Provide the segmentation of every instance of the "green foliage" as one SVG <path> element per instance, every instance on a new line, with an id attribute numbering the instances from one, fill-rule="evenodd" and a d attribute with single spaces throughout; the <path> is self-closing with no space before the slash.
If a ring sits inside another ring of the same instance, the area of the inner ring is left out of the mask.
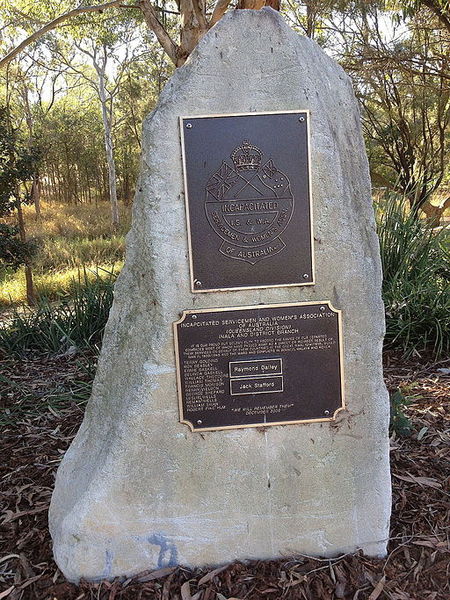
<path id="1" fill-rule="evenodd" d="M 25 193 L 21 198 L 19 189 L 20 185 L 32 179 L 36 165 L 37 157 L 37 152 L 33 149 L 28 150 L 20 145 L 15 131 L 11 128 L 7 109 L 4 107 L 0 107 L 0 215 L 4 215 L 9 213 L 16 207 L 19 198 L 25 202 L 29 199 Z"/>
<path id="2" fill-rule="evenodd" d="M 383 270 L 383 295 L 386 311 L 386 328 L 385 347 L 401 349 L 405 355 L 419 354 L 431 351 L 437 358 L 450 350 L 450 285 L 449 238 L 448 231 L 444 229 L 437 230 L 425 222 L 418 220 L 413 213 L 405 211 L 403 199 L 391 194 L 378 209 L 378 229 Z"/>
<path id="3" fill-rule="evenodd" d="M 58 301 L 72 297 L 78 288 L 78 280 L 81 267 L 77 267 L 41 273 L 35 273 L 33 277 L 36 297 L 40 301 Z M 0 309 L 21 306 L 26 300 L 26 287 L 25 270 L 22 268 L 14 272 L 9 269 L 0 272 Z M 122 266 L 122 261 L 113 264 L 107 263 L 90 265 L 86 264 L 83 268 L 86 274 L 86 278 L 93 281 L 99 278 L 108 280 L 110 271 L 118 273 Z"/>
<path id="4" fill-rule="evenodd" d="M 25 264 L 30 257 L 35 253 L 35 246 L 32 241 L 22 242 L 18 236 L 18 227 L 8 225 L 4 223 L 0 223 L 0 263 L 6 266 L 16 269 Z"/>
<path id="5" fill-rule="evenodd" d="M 403 394 L 400 389 L 399 389 L 390 396 L 390 433 L 396 432 L 395 433 L 400 436 L 409 436 L 412 432 L 412 425 L 409 419 L 404 412 L 409 403 L 408 399 Z"/>
<path id="6" fill-rule="evenodd" d="M 32 206 L 25 206 L 23 211 L 28 233 L 36 243 L 36 251 L 30 263 L 33 270 L 34 287 L 37 298 L 43 297 L 53 301 L 71 295 L 78 278 L 78 270 L 87 267 L 86 274 L 92 280 L 98 277 L 104 278 L 112 268 L 116 273 L 120 271 L 124 252 L 124 236 L 129 227 L 130 211 L 124 206 L 121 211 L 121 224 L 118 230 L 112 233 L 110 221 L 110 203 L 86 204 L 77 205 L 71 204 L 42 202 L 41 209 L 43 217 L 38 218 Z M 4 266 L 0 271 L 0 307 L 19 305 L 26 301 L 26 285 L 24 268 L 16 270 Z"/>
<path id="7" fill-rule="evenodd" d="M 74 348 L 89 348 L 97 352 L 102 340 L 103 332 L 109 313 L 113 298 L 113 287 L 116 276 L 112 271 L 106 280 L 98 276 L 92 282 L 85 269 L 79 276 L 78 281 L 74 281 L 73 290 L 73 296 L 55 304 L 51 304 L 47 301 L 41 301 L 37 310 L 28 310 L 24 312 L 16 311 L 12 317 L 0 330 L 0 351 L 7 356 L 18 355 L 34 351 L 47 351 L 53 353 L 61 353 Z"/>
<path id="8" fill-rule="evenodd" d="M 8 113 L 6 107 L 0 107 L 0 218 L 8 215 L 23 202 L 29 202 L 29 195 L 24 188 L 25 184 L 33 178 L 39 155 L 35 149 L 25 149 L 18 142 L 16 132 L 11 129 Z M 18 228 L 5 223 L 0 223 L 0 264 L 6 265 L 16 268 L 25 263 L 33 253 L 34 248 L 33 244 L 20 240 Z"/>

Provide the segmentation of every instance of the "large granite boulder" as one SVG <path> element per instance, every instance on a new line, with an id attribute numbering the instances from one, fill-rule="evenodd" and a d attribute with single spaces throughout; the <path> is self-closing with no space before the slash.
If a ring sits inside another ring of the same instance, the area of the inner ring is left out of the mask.
<path id="1" fill-rule="evenodd" d="M 293 32 L 278 13 L 265 8 L 260 11 L 231 11 L 204 37 L 186 64 L 175 72 L 144 125 L 142 165 L 124 269 L 119 277 L 91 398 L 83 423 L 59 469 L 49 514 L 56 561 L 69 580 L 110 578 L 168 565 L 211 565 L 244 558 L 266 558 L 299 553 L 329 556 L 362 548 L 369 555 L 385 554 L 390 514 L 390 487 L 388 453 L 388 398 L 382 376 L 381 352 L 384 329 L 380 259 L 370 194 L 369 174 L 356 101 L 349 77 L 316 43 Z M 194 294 L 190 290 L 179 124 L 179 116 L 302 109 L 311 110 L 311 159 L 316 281 L 315 286 Z M 179 421 L 172 327 L 183 309 L 326 300 L 343 311 L 344 368 L 347 409 L 333 422 L 193 433 Z"/>

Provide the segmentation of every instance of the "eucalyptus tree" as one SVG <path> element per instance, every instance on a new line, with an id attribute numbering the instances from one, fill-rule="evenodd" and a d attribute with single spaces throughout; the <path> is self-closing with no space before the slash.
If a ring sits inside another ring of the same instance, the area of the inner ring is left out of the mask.
<path id="1" fill-rule="evenodd" d="M 52 109 L 47 115 L 39 114 L 35 124 L 36 133 L 39 138 L 41 147 L 45 149 L 41 162 L 43 189 L 43 197 L 49 202 L 54 201 L 68 203 L 98 203 L 98 201 L 108 201 L 107 165 L 104 157 L 104 136 L 100 110 L 95 93 L 85 84 L 72 88 L 54 102 Z"/>
<path id="2" fill-rule="evenodd" d="M 0 60 L 0 67 L 6 65 L 30 45 L 37 42 L 48 33 L 69 21 L 82 22 L 85 16 L 89 14 L 101 15 L 109 9 L 128 12 L 136 22 L 144 21 L 153 33 L 171 61 L 177 67 L 182 65 L 203 36 L 225 13 L 233 0 L 217 0 L 211 5 L 205 0 L 140 0 L 136 3 L 128 0 L 111 0 L 107 2 L 94 2 L 89 5 L 82 4 L 75 7 L 70 0 L 48 1 L 30 4 L 27 0 L 15 0 L 13 7 L 10 3 L 4 5 L 3 12 L 7 22 L 20 22 L 23 30 L 29 34 Z M 281 0 L 237 0 L 237 8 L 259 9 L 266 5 L 279 10 Z M 166 15 L 174 16 L 178 24 L 176 36 L 166 25 Z"/>
<path id="3" fill-rule="evenodd" d="M 450 1 L 444 0 L 399 2 L 383 0 L 326 0 L 297 2 L 293 0 L 286 0 L 285 7 L 286 16 L 297 30 L 313 38 L 338 60 L 351 77 L 362 108 L 362 119 L 374 185 L 398 189 L 408 200 L 414 214 L 421 210 L 435 218 L 436 210 L 430 202 L 432 196 L 449 176 L 450 74 L 450 36 L 445 20 L 449 13 Z M 439 213 L 444 210 L 444 202 Z"/>
<path id="4" fill-rule="evenodd" d="M 352 36 L 341 36 L 342 46 L 340 60 L 344 67 L 352 76 L 362 107 L 363 124 L 370 154 L 373 178 L 382 183 L 398 188 L 408 200 L 412 211 L 417 214 L 420 209 L 426 211 L 433 193 L 437 191 L 442 182 L 450 173 L 448 166 L 450 135 L 450 33 L 428 8 L 423 8 L 405 21 L 392 20 L 392 13 L 373 7 L 357 18 L 352 14 L 353 25 Z"/>
<path id="5" fill-rule="evenodd" d="M 85 12 L 93 12 L 87 7 L 82 7 L 83 11 L 76 9 L 70 13 L 79 18 L 67 19 L 66 26 L 57 30 L 44 26 L 45 36 L 39 36 L 37 44 L 41 49 L 46 48 L 48 58 L 60 63 L 84 80 L 95 90 L 100 104 L 104 135 L 105 152 L 108 169 L 109 195 L 113 228 L 119 225 L 119 217 L 113 129 L 115 124 L 114 102 L 123 79 L 131 64 L 139 59 L 139 55 L 148 51 L 148 42 L 143 39 L 142 20 L 130 19 L 130 13 L 121 11 L 96 15 L 94 28 L 91 19 L 86 18 Z M 43 3 L 36 6 L 19 6 L 24 3 L 17 0 L 14 6 L 9 5 L 5 10 L 10 16 L 9 31 L 16 32 L 30 28 L 30 17 L 34 28 L 41 20 L 50 19 L 51 23 L 59 22 L 58 17 L 52 18 L 58 9 L 67 8 L 70 3 L 65 0 L 55 3 Z M 86 68 L 86 58 L 93 69 Z M 25 107 L 26 115 L 29 103 Z"/>
<path id="6" fill-rule="evenodd" d="M 404 17 L 413 17 L 424 7 L 430 10 L 448 32 L 450 32 L 450 0 L 397 0 L 390 3 L 392 7 L 401 11 Z"/>
<path id="7" fill-rule="evenodd" d="M 60 57 L 70 68 L 84 79 L 95 90 L 100 104 L 104 134 L 104 142 L 108 169 L 109 197 L 111 208 L 112 225 L 115 229 L 119 224 L 119 213 L 117 193 L 117 182 L 113 135 L 114 119 L 114 101 L 118 93 L 122 81 L 131 63 L 138 60 L 140 52 L 139 43 L 134 29 L 126 23 L 116 23 L 116 27 L 102 27 L 98 29 L 96 36 L 88 35 L 82 27 L 78 32 L 73 45 L 74 51 L 67 53 L 59 51 Z M 79 58 L 80 54 L 89 59 L 94 71 L 86 69 L 84 64 L 79 64 Z"/>
<path id="8" fill-rule="evenodd" d="M 159 45 L 147 39 L 146 47 L 143 52 L 142 60 L 131 62 L 125 72 L 115 100 L 115 116 L 113 134 L 120 196 L 126 204 L 130 203 L 134 194 L 134 186 L 138 175 L 141 144 L 141 125 L 144 118 L 154 107 L 163 87 L 173 71 L 173 66 Z"/>
<path id="9" fill-rule="evenodd" d="M 71 88 L 66 79 L 67 69 L 60 63 L 54 60 L 46 51 L 45 44 L 41 43 L 27 49 L 20 61 L 8 64 L 7 68 L 0 70 L 0 103 L 7 107 L 9 118 L 14 128 L 21 133 L 30 148 L 40 146 L 36 129 L 36 121 L 42 122 L 51 110 L 58 95 Z M 34 173 L 30 197 L 36 211 L 36 215 L 40 218 L 40 200 L 42 185 L 40 170 L 36 169 Z M 6 46 L 14 43 L 15 27 L 8 27 L 4 30 L 0 45 Z"/>

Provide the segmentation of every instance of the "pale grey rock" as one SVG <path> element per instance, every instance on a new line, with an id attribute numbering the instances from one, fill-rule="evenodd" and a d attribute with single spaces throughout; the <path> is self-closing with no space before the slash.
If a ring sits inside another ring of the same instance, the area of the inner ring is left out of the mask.
<path id="1" fill-rule="evenodd" d="M 329 556 L 362 548 L 369 556 L 385 554 L 390 514 L 390 486 L 388 456 L 388 399 L 382 376 L 381 352 L 384 329 L 380 260 L 370 196 L 369 174 L 356 103 L 349 76 L 312 41 L 294 33 L 275 11 L 230 11 L 201 42 L 185 66 L 177 71 L 164 89 L 157 107 L 144 123 L 142 170 L 127 245 L 126 264 L 118 280 L 92 395 L 83 424 L 59 468 L 50 511 L 50 524 L 56 561 L 69 580 L 108 578 L 172 564 L 196 565 L 217 564 L 237 559 L 273 557 L 298 553 Z M 190 293 L 178 117 L 184 115 L 310 109 L 316 286 L 201 294 Z M 329 423 L 271 427 L 263 432 L 253 428 L 192 434 L 178 419 L 172 325 L 183 309 L 325 299 L 343 311 L 345 385 L 348 410 L 335 425 Z"/>

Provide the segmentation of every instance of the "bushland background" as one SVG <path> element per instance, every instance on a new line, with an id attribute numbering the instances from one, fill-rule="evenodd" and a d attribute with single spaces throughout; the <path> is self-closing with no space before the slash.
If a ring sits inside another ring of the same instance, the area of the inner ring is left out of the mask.
<path id="1" fill-rule="evenodd" d="M 370 561 L 356 555 L 323 562 L 297 557 L 296 561 L 232 566 L 216 576 L 177 570 L 130 580 L 127 585 L 106 583 L 77 588 L 66 584 L 52 561 L 45 515 L 57 465 L 78 426 L 89 394 L 112 297 L 114 281 L 121 268 L 139 164 L 142 119 L 156 104 L 159 93 L 175 68 L 183 63 L 198 39 L 227 9 L 261 7 L 265 0 L 205 2 L 201 0 L 97 2 L 76 4 L 70 0 L 0 0 L 0 147 L 0 373 L 2 441 L 7 459 L 3 477 L 5 551 L 0 550 L 0 598 L 191 598 L 205 599 L 242 598 L 389 598 L 393 600 L 448 598 L 448 484 L 448 399 L 450 331 L 449 252 L 450 190 L 450 4 L 448 0 L 319 1 L 267 0 L 297 32 L 312 38 L 350 74 L 358 98 L 373 184 L 373 198 L 384 270 L 383 293 L 386 310 L 385 366 L 392 407 L 391 423 L 394 495 L 393 536 L 387 561 Z M 14 50 L 28 38 L 19 53 Z"/>

